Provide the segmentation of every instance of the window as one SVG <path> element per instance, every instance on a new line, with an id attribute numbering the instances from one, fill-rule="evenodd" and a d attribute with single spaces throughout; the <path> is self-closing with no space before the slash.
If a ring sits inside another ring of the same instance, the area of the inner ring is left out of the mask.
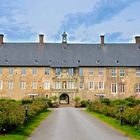
<path id="1" fill-rule="evenodd" d="M 68 81 L 67 84 L 67 88 L 70 89 L 74 89 L 74 82 L 72 81 Z"/>
<path id="2" fill-rule="evenodd" d="M 98 74 L 99 76 L 103 76 L 103 70 L 105 69 L 101 68 L 98 68 Z"/>
<path id="3" fill-rule="evenodd" d="M 140 68 L 136 68 L 136 76 L 139 77 L 140 77 Z"/>
<path id="4" fill-rule="evenodd" d="M 116 68 L 112 68 L 114 69 L 111 69 L 111 73 L 112 77 L 116 77 L 117 75 Z"/>
<path id="5" fill-rule="evenodd" d="M 32 73 L 33 75 L 37 75 L 37 68 L 32 68 Z"/>
<path id="6" fill-rule="evenodd" d="M 123 93 L 125 92 L 125 84 L 120 84 L 120 92 Z"/>
<path id="7" fill-rule="evenodd" d="M 98 82 L 98 88 L 99 90 L 103 90 L 104 88 L 104 82 Z"/>
<path id="8" fill-rule="evenodd" d="M 26 68 L 22 68 L 21 73 L 22 76 L 25 76 L 26 74 Z"/>
<path id="9" fill-rule="evenodd" d="M 93 75 L 94 73 L 94 69 L 93 68 L 89 68 L 89 75 Z"/>
<path id="10" fill-rule="evenodd" d="M 9 81 L 8 83 L 8 87 L 9 89 L 13 89 L 13 85 L 14 87 L 13 82 L 14 81 Z"/>
<path id="11" fill-rule="evenodd" d="M 37 83 L 38 82 L 34 81 L 32 83 L 32 89 L 37 89 Z"/>
<path id="12" fill-rule="evenodd" d="M 14 68 L 9 68 L 9 75 L 13 75 L 14 71 Z"/>
<path id="13" fill-rule="evenodd" d="M 0 80 L 0 89 L 3 89 L 3 82 L 4 81 Z"/>
<path id="14" fill-rule="evenodd" d="M 94 89 L 94 83 L 95 82 L 91 81 L 89 83 L 89 88 L 90 90 Z"/>
<path id="15" fill-rule="evenodd" d="M 2 70 L 4 69 L 0 68 L 0 75 L 2 75 Z"/>
<path id="16" fill-rule="evenodd" d="M 60 81 L 56 81 L 58 82 L 55 82 L 55 89 L 61 89 L 62 87 L 62 83 Z"/>
<path id="17" fill-rule="evenodd" d="M 140 83 L 138 83 L 137 85 L 136 83 L 136 88 L 135 89 L 136 93 L 140 93 Z"/>
<path id="18" fill-rule="evenodd" d="M 56 68 L 56 74 L 57 76 L 61 74 L 61 69 L 60 68 Z"/>
<path id="19" fill-rule="evenodd" d="M 50 68 L 45 68 L 45 75 L 50 75 Z"/>
<path id="20" fill-rule="evenodd" d="M 84 87 L 84 82 L 82 81 L 80 81 L 80 88 L 83 89 Z"/>
<path id="21" fill-rule="evenodd" d="M 117 93 L 117 85 L 118 84 L 114 83 L 112 84 L 111 85 L 111 92 L 113 93 Z"/>
<path id="22" fill-rule="evenodd" d="M 125 71 L 122 67 L 120 70 L 120 77 L 124 77 L 125 75 Z"/>
<path id="23" fill-rule="evenodd" d="M 44 89 L 50 89 L 50 81 L 45 81 L 44 84 Z"/>
<path id="24" fill-rule="evenodd" d="M 69 68 L 68 70 L 68 74 L 71 76 L 73 76 L 74 72 L 74 69 L 73 68 Z"/>
<path id="25" fill-rule="evenodd" d="M 79 68 L 79 75 L 82 76 L 83 76 L 83 68 Z"/>
<path id="26" fill-rule="evenodd" d="M 22 90 L 26 89 L 26 82 L 25 81 L 21 81 L 20 84 L 20 89 L 22 89 Z"/>

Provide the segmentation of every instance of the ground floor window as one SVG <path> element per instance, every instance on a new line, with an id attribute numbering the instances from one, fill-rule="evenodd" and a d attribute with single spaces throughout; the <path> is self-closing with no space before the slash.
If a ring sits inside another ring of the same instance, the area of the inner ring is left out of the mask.
<path id="1" fill-rule="evenodd" d="M 111 93 L 117 93 L 117 84 L 116 83 L 112 83 L 111 86 Z"/>
<path id="2" fill-rule="evenodd" d="M 125 92 L 125 84 L 120 84 L 120 92 L 123 93 Z"/>
<path id="3" fill-rule="evenodd" d="M 140 93 L 140 83 L 136 84 L 136 85 L 135 89 L 136 93 Z"/>
<path id="4" fill-rule="evenodd" d="M 91 81 L 89 83 L 89 88 L 90 90 L 94 89 L 94 83 L 95 82 Z"/>
<path id="5" fill-rule="evenodd" d="M 98 82 L 98 88 L 99 90 L 103 90 L 104 88 L 104 82 Z"/>

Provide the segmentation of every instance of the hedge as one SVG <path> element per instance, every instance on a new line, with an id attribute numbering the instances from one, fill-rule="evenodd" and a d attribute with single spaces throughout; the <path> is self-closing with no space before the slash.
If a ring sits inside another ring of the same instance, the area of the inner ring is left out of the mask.
<path id="1" fill-rule="evenodd" d="M 4 101 L 0 101 L 0 133 L 6 133 L 17 128 L 23 127 L 24 126 L 25 118 L 25 105 L 20 104 L 17 102 L 16 102 L 9 100 L 2 100 Z M 48 106 L 47 103 L 46 99 L 37 99 L 35 100 L 27 106 L 29 106 L 28 116 L 29 120 L 31 119 L 40 113 L 46 110 Z"/>

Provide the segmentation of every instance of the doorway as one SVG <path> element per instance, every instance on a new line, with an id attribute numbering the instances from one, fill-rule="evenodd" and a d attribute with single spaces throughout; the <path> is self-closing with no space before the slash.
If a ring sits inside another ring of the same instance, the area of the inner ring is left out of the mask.
<path id="1" fill-rule="evenodd" d="M 60 105 L 61 104 L 69 104 L 69 95 L 65 94 L 61 94 L 59 98 Z"/>

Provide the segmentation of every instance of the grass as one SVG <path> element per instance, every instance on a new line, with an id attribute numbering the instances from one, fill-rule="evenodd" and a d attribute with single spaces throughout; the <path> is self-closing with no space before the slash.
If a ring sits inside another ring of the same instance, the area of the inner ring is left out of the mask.
<path id="1" fill-rule="evenodd" d="M 35 129 L 37 127 L 38 127 L 41 122 L 42 121 L 49 115 L 51 111 L 45 111 L 47 112 L 43 112 L 41 113 L 29 122 L 28 125 L 23 127 L 23 128 L 15 130 L 16 131 L 13 131 L 8 134 L 2 136 L 1 134 L 0 139 L 1 140 L 26 140 Z"/>
<path id="2" fill-rule="evenodd" d="M 126 125 L 120 126 L 120 121 L 110 117 L 106 116 L 105 115 L 94 112 L 90 112 L 86 110 L 85 112 L 86 112 L 92 116 L 93 116 L 104 122 L 112 127 L 116 129 L 125 135 L 128 136 L 134 140 L 140 140 L 140 130 L 135 129 L 134 127 L 130 125 Z"/>

